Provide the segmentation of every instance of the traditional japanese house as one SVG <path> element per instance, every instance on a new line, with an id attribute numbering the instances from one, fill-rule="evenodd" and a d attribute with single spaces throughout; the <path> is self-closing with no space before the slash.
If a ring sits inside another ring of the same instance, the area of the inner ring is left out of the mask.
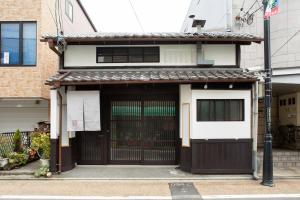
<path id="1" fill-rule="evenodd" d="M 77 165 L 127 164 L 158 165 L 172 164 L 179 165 L 182 170 L 194 173 L 256 173 L 257 123 L 257 87 L 258 75 L 240 68 L 240 49 L 242 45 L 249 45 L 253 42 L 260 43 L 263 39 L 247 34 L 223 32 L 200 32 L 196 33 L 142 33 L 138 34 L 124 33 L 113 33 L 70 34 L 63 37 L 66 44 L 64 52 L 60 54 L 56 49 L 57 36 L 53 35 L 45 35 L 42 40 L 49 43 L 50 47 L 60 56 L 60 70 L 47 80 L 46 84 L 51 86 L 51 171 L 68 171 Z"/>

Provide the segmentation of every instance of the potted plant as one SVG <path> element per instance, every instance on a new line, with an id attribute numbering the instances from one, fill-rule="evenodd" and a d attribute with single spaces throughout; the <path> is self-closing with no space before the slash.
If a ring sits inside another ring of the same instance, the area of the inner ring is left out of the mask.
<path id="1" fill-rule="evenodd" d="M 48 133 L 41 132 L 37 132 L 32 135 L 32 143 L 31 148 L 35 149 L 37 152 L 40 158 L 41 164 L 43 166 L 49 166 L 50 152 L 50 137 Z"/>
<path id="2" fill-rule="evenodd" d="M 7 167 L 5 166 L 7 166 L 9 162 L 8 155 L 10 152 L 10 148 L 8 138 L 5 138 L 1 133 L 0 138 L 0 151 L 1 149 L 0 154 L 0 168 L 3 169 Z"/>

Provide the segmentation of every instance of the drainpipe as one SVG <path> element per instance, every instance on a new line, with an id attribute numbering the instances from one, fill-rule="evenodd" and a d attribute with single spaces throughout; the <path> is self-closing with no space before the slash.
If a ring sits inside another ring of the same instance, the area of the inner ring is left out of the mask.
<path id="1" fill-rule="evenodd" d="M 258 175 L 258 171 L 257 154 L 257 145 L 258 127 L 258 82 L 255 82 L 252 87 L 252 100 L 253 104 L 252 113 L 252 136 L 253 140 L 252 153 L 252 158 L 253 174 L 253 178 L 254 180 L 258 180 L 259 179 Z"/>
<path id="2" fill-rule="evenodd" d="M 58 174 L 62 173 L 61 172 L 62 166 L 62 96 L 59 90 L 57 90 L 60 101 L 59 112 L 59 138 L 58 136 L 59 142 L 59 157 L 58 170 Z"/>

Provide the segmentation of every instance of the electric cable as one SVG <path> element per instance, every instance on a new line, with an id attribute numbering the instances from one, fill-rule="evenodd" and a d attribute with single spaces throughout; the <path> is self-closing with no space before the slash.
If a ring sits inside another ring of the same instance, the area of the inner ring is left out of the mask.
<path id="1" fill-rule="evenodd" d="M 145 32 L 143 27 L 138 16 L 136 11 L 131 1 L 132 0 L 128 0 L 130 4 L 135 16 L 138 23 L 142 31 Z"/>
<path id="2" fill-rule="evenodd" d="M 277 53 L 286 45 L 300 32 L 300 28 L 299 30 L 294 33 L 296 34 L 294 34 L 282 45 L 270 56 L 272 57 Z"/>

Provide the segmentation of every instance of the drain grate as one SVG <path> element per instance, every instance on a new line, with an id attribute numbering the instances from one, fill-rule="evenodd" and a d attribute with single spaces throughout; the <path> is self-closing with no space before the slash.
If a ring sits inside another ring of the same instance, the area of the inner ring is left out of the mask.
<path id="1" fill-rule="evenodd" d="M 171 192 L 172 198 L 174 200 L 202 200 L 202 198 L 201 196 L 195 187 L 193 183 L 169 183 L 169 187 Z"/>

